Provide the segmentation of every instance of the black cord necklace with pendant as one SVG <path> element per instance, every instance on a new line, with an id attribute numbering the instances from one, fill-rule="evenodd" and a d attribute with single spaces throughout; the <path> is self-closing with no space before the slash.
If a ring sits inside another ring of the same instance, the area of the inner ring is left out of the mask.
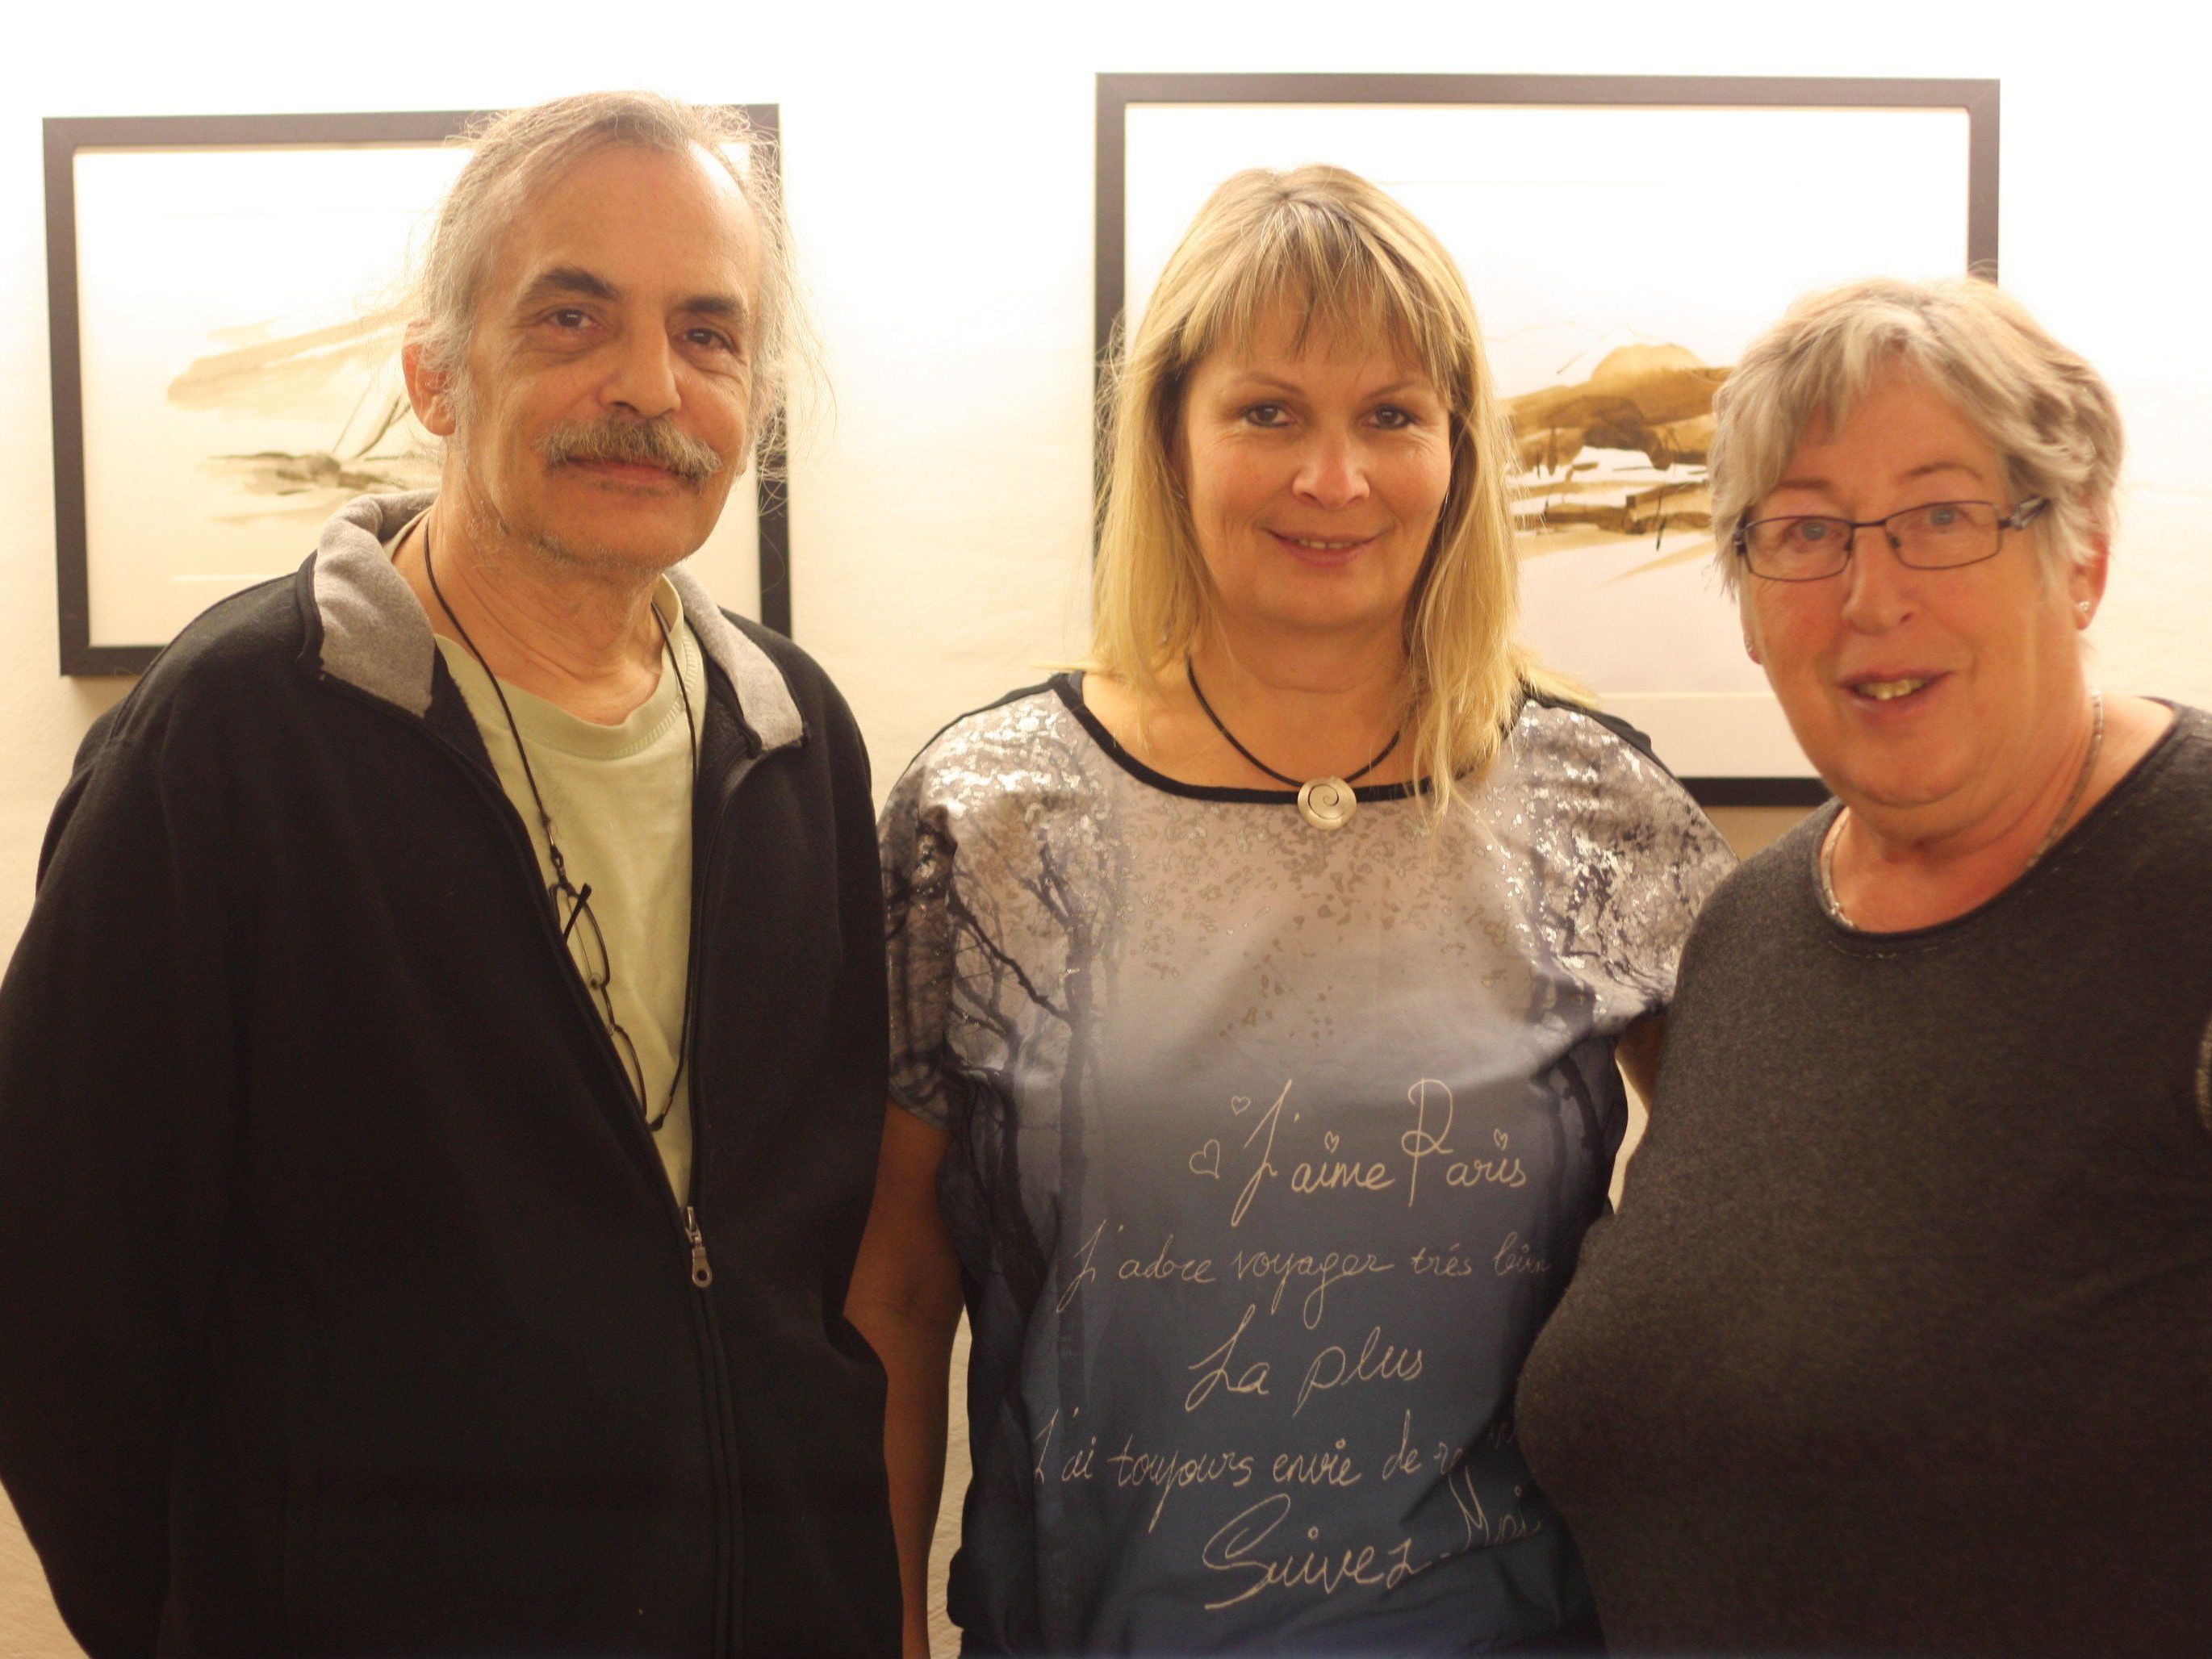
<path id="1" fill-rule="evenodd" d="M 1328 775 L 1303 781 L 1278 771 L 1258 759 L 1234 736 L 1208 701 L 1196 676 L 1194 660 L 1187 656 L 1186 668 L 1195 698 L 1215 728 L 1235 751 L 1255 769 L 1297 791 L 1297 807 L 1302 817 L 1310 827 L 1330 831 L 1344 827 L 1358 809 L 1358 799 L 1352 785 L 1382 764 L 1395 750 L 1402 732 L 1395 732 L 1382 749 L 1369 763 L 1344 776 Z"/>
<path id="2" fill-rule="evenodd" d="M 686 973 L 684 1008 L 679 1023 L 675 1070 L 657 1113 L 647 1105 L 642 1060 L 632 1039 L 616 1017 L 611 994 L 612 959 L 589 902 L 592 890 L 589 882 L 577 887 L 569 878 L 565 858 L 554 836 L 554 826 L 501 684 L 444 595 L 434 570 L 428 520 L 422 525 L 425 576 L 440 607 L 491 685 L 510 732 L 544 837 L 553 876 L 548 890 L 557 908 L 565 902 L 569 913 L 559 929 L 562 943 L 575 954 L 569 938 L 586 928 L 584 953 L 587 962 L 596 946 L 597 963 L 579 963 L 579 971 L 600 1004 L 605 1024 L 631 1079 L 639 1109 L 647 1128 L 657 1135 L 672 1111 L 685 1068 L 690 997 L 690 975 Z M 668 625 L 656 605 L 649 604 L 683 702 L 693 779 L 698 769 L 698 735 L 693 707 Z"/>

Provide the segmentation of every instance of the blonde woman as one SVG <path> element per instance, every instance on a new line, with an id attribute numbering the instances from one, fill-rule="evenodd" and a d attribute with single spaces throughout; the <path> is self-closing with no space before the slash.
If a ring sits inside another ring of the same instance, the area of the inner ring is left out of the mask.
<path id="1" fill-rule="evenodd" d="M 1592 1638 L 1571 1545 L 1520 1462 L 1509 1410 L 1516 1373 L 1604 1196 L 1626 1107 L 1616 1060 L 1650 1054 L 1690 918 L 1729 860 L 1695 805 L 1629 734 L 1546 690 L 1514 641 L 1515 576 L 1500 422 L 1465 283 L 1436 238 L 1382 191 L 1336 168 L 1237 176 L 1209 200 L 1164 272 L 1121 369 L 1097 571 L 1092 665 L 956 721 L 918 757 L 884 810 L 895 1061 L 878 1189 L 849 1309 L 890 1372 L 888 1447 L 913 1653 L 924 1651 L 921 1585 L 943 1462 L 947 1349 L 963 1303 L 974 1331 L 969 1399 L 974 1476 L 949 1600 L 969 1652 L 1456 1651 Z"/>

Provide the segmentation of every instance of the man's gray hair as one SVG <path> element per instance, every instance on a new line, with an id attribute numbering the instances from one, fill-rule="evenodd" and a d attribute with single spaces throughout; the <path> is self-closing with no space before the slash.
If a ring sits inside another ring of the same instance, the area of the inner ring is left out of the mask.
<path id="1" fill-rule="evenodd" d="M 2003 465 L 2011 506 L 2036 496 L 2051 502 L 2043 520 L 2047 576 L 2089 557 L 2097 538 L 2108 535 L 2124 441 L 2117 405 L 2106 382 L 2085 360 L 2051 337 L 2019 302 L 1985 280 L 1966 276 L 1920 283 L 1884 277 L 1862 280 L 1803 296 L 1748 349 L 1714 400 L 1717 428 L 1710 452 L 1713 524 L 1723 582 L 1734 593 L 1742 577 L 1732 545 L 1735 531 L 1777 483 L 1816 416 L 1834 428 L 1884 369 L 1899 363 L 1927 382 L 1980 432 Z"/>
<path id="2" fill-rule="evenodd" d="M 483 283 L 496 253 L 503 228 L 526 201 L 589 154 L 607 147 L 628 147 L 676 156 L 702 151 L 729 173 L 752 210 L 760 250 L 757 291 L 752 297 L 746 346 L 753 365 L 749 429 L 757 445 L 766 435 L 790 372 L 804 356 L 805 325 L 799 310 L 790 248 L 769 143 L 737 109 L 686 104 L 649 92 L 587 93 L 493 116 L 475 125 L 459 141 L 474 152 L 440 207 L 406 308 L 410 338 L 422 351 L 425 366 L 451 379 L 465 400 L 468 392 L 463 371 Z M 741 147 L 746 159 L 738 162 L 729 151 Z"/>

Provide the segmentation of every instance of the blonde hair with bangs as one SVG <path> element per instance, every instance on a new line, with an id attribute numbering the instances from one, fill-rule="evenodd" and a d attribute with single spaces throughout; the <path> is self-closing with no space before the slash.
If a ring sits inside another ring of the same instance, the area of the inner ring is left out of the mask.
<path id="1" fill-rule="evenodd" d="M 1164 696 L 1163 672 L 1195 649 L 1211 620 L 1214 601 L 1176 465 L 1185 396 L 1193 371 L 1212 350 L 1247 348 L 1267 309 L 1286 298 L 1305 308 L 1299 339 L 1317 326 L 1350 341 L 1386 338 L 1428 378 L 1447 406 L 1452 476 L 1431 546 L 1407 605 L 1402 713 L 1417 785 L 1425 790 L 1433 823 L 1442 823 L 1461 784 L 1480 779 L 1496 757 L 1529 685 L 1580 701 L 1566 684 L 1542 674 L 1516 641 L 1517 566 L 1505 477 L 1510 436 L 1492 386 L 1473 301 L 1452 256 L 1421 222 L 1376 186 L 1342 168 L 1315 164 L 1281 173 L 1255 168 L 1235 175 L 1215 190 L 1174 251 L 1109 382 L 1106 413 L 1109 453 L 1100 503 L 1090 667 L 1120 680 L 1146 702 Z"/>
<path id="2" fill-rule="evenodd" d="M 1804 295 L 1749 347 L 1715 398 L 1716 429 L 1710 452 L 1713 520 L 1722 577 L 1731 595 L 1742 586 L 1734 533 L 1778 482 L 1816 416 L 1833 430 L 1884 370 L 1901 365 L 1954 405 L 1988 442 L 2003 465 L 2011 506 L 2039 496 L 2050 503 L 2040 520 L 2046 578 L 2086 560 L 2112 528 L 2112 498 L 2124 453 L 2123 426 L 2110 388 L 2090 364 L 2049 335 L 2018 301 L 1984 279 L 1961 277 L 1919 283 L 1891 278 L 1864 279 Z"/>

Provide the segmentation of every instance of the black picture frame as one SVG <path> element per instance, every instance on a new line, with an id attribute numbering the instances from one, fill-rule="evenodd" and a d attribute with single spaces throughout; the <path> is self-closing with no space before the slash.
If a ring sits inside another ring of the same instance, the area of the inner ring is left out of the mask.
<path id="1" fill-rule="evenodd" d="M 66 676 L 118 676 L 143 672 L 167 641 L 95 645 L 91 638 L 90 589 L 92 550 L 88 545 L 76 162 L 80 149 L 240 149 L 441 143 L 462 135 L 487 112 L 451 110 L 193 116 L 52 117 L 43 119 L 60 672 Z M 784 467 L 783 423 L 780 416 L 770 423 L 756 489 L 760 599 L 763 623 L 787 636 L 792 628 L 789 504 Z M 780 106 L 763 103 L 737 106 L 760 141 L 757 152 L 781 177 Z"/>
<path id="2" fill-rule="evenodd" d="M 1128 216 L 1127 143 L 1131 111 L 1157 105 L 1346 106 L 1492 105 L 1676 108 L 1948 109 L 1963 112 L 1967 118 L 1967 267 L 1994 278 L 1998 259 L 1999 82 L 1993 79 L 1927 79 L 1439 74 L 1184 74 L 1105 73 L 1097 80 L 1097 221 L 1094 334 L 1103 408 L 1115 325 L 1124 309 Z M 1699 803 L 1712 806 L 1816 805 L 1827 793 L 1815 776 L 1690 776 L 1682 779 Z"/>

